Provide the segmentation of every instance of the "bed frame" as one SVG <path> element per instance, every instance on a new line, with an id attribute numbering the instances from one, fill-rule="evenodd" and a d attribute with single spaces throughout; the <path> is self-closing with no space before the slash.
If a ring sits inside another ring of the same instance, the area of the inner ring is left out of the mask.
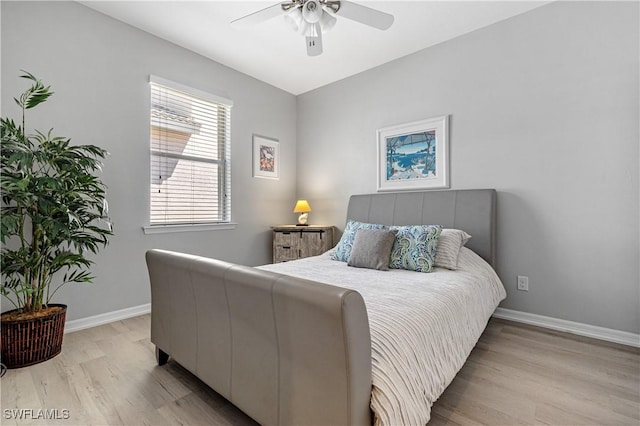
<path id="1" fill-rule="evenodd" d="M 162 365 L 171 357 L 259 423 L 266 425 L 371 425 L 372 418 L 369 406 L 371 394 L 371 344 L 367 312 L 362 297 L 355 291 L 218 260 L 152 249 L 146 255 L 152 294 L 151 341 L 155 344 L 158 363 Z M 445 227 L 462 229 L 474 236 L 466 245 L 495 266 L 495 219 L 496 191 L 489 189 L 388 193 L 351 196 L 346 219 L 394 225 L 421 224 L 440 224 Z"/>

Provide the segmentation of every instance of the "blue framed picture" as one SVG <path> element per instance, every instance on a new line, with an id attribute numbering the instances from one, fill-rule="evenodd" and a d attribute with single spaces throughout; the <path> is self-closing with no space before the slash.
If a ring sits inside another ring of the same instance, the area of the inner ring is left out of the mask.
<path id="1" fill-rule="evenodd" d="M 411 190 L 445 188 L 449 188 L 448 151 L 448 115 L 434 118 L 382 128 L 377 131 L 378 147 L 378 191 Z"/>

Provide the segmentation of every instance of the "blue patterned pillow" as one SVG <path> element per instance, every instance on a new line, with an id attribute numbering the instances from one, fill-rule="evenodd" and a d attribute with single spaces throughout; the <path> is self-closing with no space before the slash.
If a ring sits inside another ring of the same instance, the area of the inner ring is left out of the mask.
<path id="1" fill-rule="evenodd" d="M 342 236 L 334 251 L 331 255 L 331 259 L 346 262 L 348 262 L 354 243 L 356 232 L 360 229 L 386 229 L 386 226 L 381 224 L 373 224 L 354 221 L 348 221 Z"/>
<path id="2" fill-rule="evenodd" d="M 391 226 L 390 230 L 398 230 L 391 253 L 389 268 L 396 269 L 403 269 L 421 272 L 431 272 L 435 261 L 438 239 L 443 228 L 439 225 L 417 225 L 413 226 Z"/>

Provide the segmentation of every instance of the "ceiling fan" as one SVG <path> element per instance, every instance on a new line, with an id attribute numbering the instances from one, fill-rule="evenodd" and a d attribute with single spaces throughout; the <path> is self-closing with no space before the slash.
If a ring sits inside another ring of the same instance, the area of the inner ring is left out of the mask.
<path id="1" fill-rule="evenodd" d="M 331 29 L 337 21 L 336 17 L 342 17 L 382 30 L 389 29 L 395 18 L 389 14 L 345 0 L 290 0 L 268 7 L 232 21 L 231 25 L 237 28 L 247 28 L 267 20 L 283 15 L 292 28 L 305 36 L 306 40 L 307 53 L 310 57 L 322 54 L 322 33 Z"/>

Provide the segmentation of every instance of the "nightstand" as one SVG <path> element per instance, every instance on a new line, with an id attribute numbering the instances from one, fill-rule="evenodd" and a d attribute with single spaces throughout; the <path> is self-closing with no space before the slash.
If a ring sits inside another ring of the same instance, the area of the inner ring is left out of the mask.
<path id="1" fill-rule="evenodd" d="M 325 226 L 311 225 L 307 226 L 285 225 L 272 227 L 273 231 L 273 263 L 277 263 L 289 261 L 322 254 L 333 247 L 333 226 Z"/>

